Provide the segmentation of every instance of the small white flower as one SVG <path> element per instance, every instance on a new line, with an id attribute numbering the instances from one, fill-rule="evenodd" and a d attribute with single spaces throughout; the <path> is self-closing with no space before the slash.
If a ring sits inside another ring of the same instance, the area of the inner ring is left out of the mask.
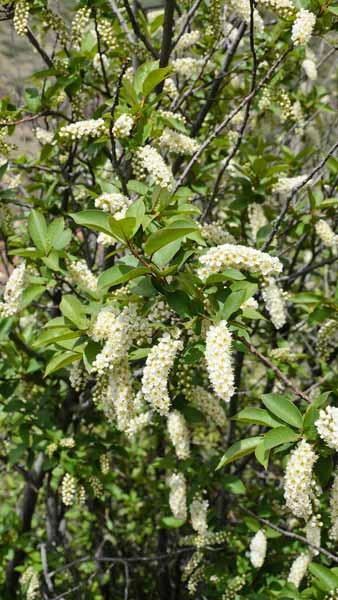
<path id="1" fill-rule="evenodd" d="M 250 546 L 250 560 L 252 565 L 256 568 L 260 568 L 263 564 L 265 559 L 267 548 L 267 540 L 265 534 L 263 530 L 259 530 L 254 536 L 251 541 Z"/>

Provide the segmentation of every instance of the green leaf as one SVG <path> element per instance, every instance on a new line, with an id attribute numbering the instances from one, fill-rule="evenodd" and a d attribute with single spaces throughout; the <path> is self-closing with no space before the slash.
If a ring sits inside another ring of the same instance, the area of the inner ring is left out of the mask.
<path id="1" fill-rule="evenodd" d="M 32 284 L 25 289 L 22 295 L 21 304 L 22 308 L 26 308 L 29 304 L 41 296 L 45 290 L 45 286 L 43 285 L 36 284 Z"/>
<path id="2" fill-rule="evenodd" d="M 309 433 L 310 435 L 310 439 L 313 439 L 317 437 L 317 432 L 314 426 L 315 421 L 319 418 L 319 409 L 312 403 L 307 409 L 304 415 L 303 420 L 303 429 L 309 439 Z"/>
<path id="3" fill-rule="evenodd" d="M 48 229 L 48 237 L 51 244 L 54 248 L 54 242 L 58 240 L 64 229 L 64 221 L 63 217 L 60 217 L 55 219 L 49 224 Z"/>
<path id="4" fill-rule="evenodd" d="M 173 71 L 173 68 L 170 66 L 166 67 L 160 68 L 154 70 L 148 74 L 143 83 L 142 91 L 145 96 L 149 95 L 154 88 L 167 77 L 167 75 Z"/>
<path id="5" fill-rule="evenodd" d="M 39 91 L 35 88 L 27 88 L 25 91 L 25 99 L 27 107 L 30 111 L 34 113 L 38 112 L 41 106 L 41 95 Z"/>
<path id="6" fill-rule="evenodd" d="M 299 435 L 294 432 L 295 431 L 286 426 L 280 426 L 271 430 L 264 435 L 264 445 L 267 450 L 283 444 L 295 441 L 299 439 Z"/>
<path id="7" fill-rule="evenodd" d="M 63 315 L 66 317 L 80 329 L 86 329 L 88 323 L 86 318 L 84 314 L 85 313 L 85 309 L 79 300 L 74 296 L 70 294 L 63 296 L 60 305 L 60 309 Z"/>
<path id="8" fill-rule="evenodd" d="M 278 394 L 270 393 L 262 396 L 263 403 L 270 412 L 275 415 L 283 421 L 299 429 L 303 428 L 302 427 L 302 416 L 300 412 L 296 406 L 285 396 Z"/>
<path id="9" fill-rule="evenodd" d="M 148 186 L 143 183 L 136 180 L 129 180 L 127 184 L 128 191 L 132 192 L 136 192 L 138 194 L 142 196 L 146 195 L 148 191 Z"/>
<path id="10" fill-rule="evenodd" d="M 264 440 L 256 446 L 255 452 L 255 456 L 258 462 L 266 469 L 267 469 L 269 460 L 270 452 L 270 450 L 266 449 L 265 445 L 264 444 Z"/>
<path id="11" fill-rule="evenodd" d="M 229 490 L 231 492 L 236 495 L 242 495 L 246 493 L 246 489 L 241 479 L 232 475 L 228 475 L 224 477 L 222 482 L 225 489 Z"/>
<path id="12" fill-rule="evenodd" d="M 151 272 L 145 267 L 139 267 L 135 268 L 128 265 L 119 264 L 121 265 L 116 265 L 103 272 L 99 277 L 98 282 L 99 287 L 104 288 L 115 286 L 128 281 L 136 278 L 146 273 Z"/>
<path id="13" fill-rule="evenodd" d="M 114 237 L 120 241 L 126 241 L 132 238 L 136 229 L 136 219 L 133 217 L 126 218 L 117 220 L 110 216 L 109 223 L 111 233 Z"/>
<path id="14" fill-rule="evenodd" d="M 139 199 L 131 205 L 128 209 L 126 214 L 126 218 L 134 218 L 135 220 L 135 224 L 133 230 L 133 235 L 136 235 L 135 234 L 141 225 L 143 221 L 145 214 L 145 207 L 144 203 L 142 199 Z"/>
<path id="15" fill-rule="evenodd" d="M 325 567 L 323 565 L 311 562 L 309 566 L 309 570 L 319 581 L 327 591 L 334 589 L 338 587 L 338 576 L 332 570 Z"/>
<path id="16" fill-rule="evenodd" d="M 146 253 L 150 255 L 154 254 L 156 251 L 174 241 L 182 238 L 186 236 L 186 235 L 195 231 L 196 227 L 170 227 L 164 228 L 157 231 L 150 236 L 147 241 L 144 248 Z"/>
<path id="17" fill-rule="evenodd" d="M 55 355 L 48 363 L 45 370 L 45 376 L 46 376 L 59 370 L 80 359 L 82 355 L 74 352 L 67 351 L 63 351 L 60 353 Z"/>
<path id="18" fill-rule="evenodd" d="M 43 215 L 39 212 L 33 209 L 30 213 L 28 220 L 28 230 L 31 238 L 38 250 L 43 251 L 46 255 L 49 249 L 47 224 L 45 219 Z"/>
<path id="19" fill-rule="evenodd" d="M 110 217 L 109 214 L 102 211 L 92 209 L 94 210 L 88 210 L 77 213 L 71 213 L 69 216 L 79 225 L 84 226 L 90 229 L 112 235 L 112 233 L 109 221 Z"/>
<path id="20" fill-rule="evenodd" d="M 262 437 L 258 436 L 257 437 L 247 438 L 240 440 L 236 442 L 226 451 L 218 465 L 216 469 L 217 470 L 230 463 L 244 456 L 253 452 L 258 444 L 262 441 Z"/>
<path id="21" fill-rule="evenodd" d="M 66 328 L 50 328 L 43 331 L 34 342 L 33 345 L 32 343 L 33 348 L 38 348 L 45 345 L 50 345 L 63 340 L 69 339 L 73 339 L 79 337 L 79 332 L 75 331 L 71 331 L 70 329 Z"/>
<path id="22" fill-rule="evenodd" d="M 218 313 L 217 312 L 217 317 L 221 319 L 228 319 L 231 315 L 237 311 L 246 299 L 246 294 L 245 290 L 240 290 L 231 293 L 226 299 L 222 307 Z"/>
<path id="23" fill-rule="evenodd" d="M 337 16 L 338 16 L 338 6 L 328 6 L 326 10 L 331 13 Z"/>
<path id="24" fill-rule="evenodd" d="M 168 528 L 178 528 L 182 526 L 185 522 L 184 520 L 176 519 L 176 518 L 172 516 L 167 516 L 169 517 L 163 517 L 162 519 L 162 523 Z"/>
<path id="25" fill-rule="evenodd" d="M 179 250 L 181 246 L 182 240 L 175 240 L 154 253 L 152 257 L 152 261 L 159 267 L 163 267 L 169 263 Z"/>
<path id="26" fill-rule="evenodd" d="M 257 424 L 274 428 L 274 427 L 278 427 L 282 424 L 273 418 L 266 410 L 259 408 L 251 407 L 247 407 L 238 413 L 234 418 L 234 419 L 244 423 L 248 423 Z"/>

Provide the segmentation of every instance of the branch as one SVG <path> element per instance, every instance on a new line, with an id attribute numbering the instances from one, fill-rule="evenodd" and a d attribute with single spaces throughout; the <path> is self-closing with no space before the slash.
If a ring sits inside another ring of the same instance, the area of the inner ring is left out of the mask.
<path id="1" fill-rule="evenodd" d="M 275 223 L 269 237 L 266 241 L 261 250 L 266 251 L 270 245 L 276 234 L 286 214 L 291 203 L 298 193 L 325 165 L 327 161 L 330 157 L 338 148 L 338 142 L 336 142 L 330 149 L 326 155 L 322 160 L 310 173 L 302 183 L 297 186 L 286 200 L 284 206 Z"/>
<path id="2" fill-rule="evenodd" d="M 213 83 L 208 97 L 205 103 L 192 126 L 191 134 L 194 138 L 198 133 L 204 121 L 204 120 L 213 104 L 222 85 L 225 76 L 238 47 L 239 43 L 243 36 L 246 29 L 246 23 L 242 23 L 239 28 L 236 36 L 232 43 L 227 50 L 221 72 L 216 78 Z"/>
<path id="3" fill-rule="evenodd" d="M 162 68 L 167 66 L 168 64 L 172 46 L 173 29 L 175 4 L 174 0 L 165 0 L 165 8 L 163 28 L 162 43 L 161 47 L 160 56 L 159 67 Z M 156 88 L 156 93 L 159 94 L 163 91 L 164 81 L 163 79 Z"/>
<path id="4" fill-rule="evenodd" d="M 35 37 L 30 29 L 28 29 L 26 34 L 28 39 L 40 55 L 49 68 L 53 68 L 53 62 L 45 51 L 40 45 L 38 41 Z"/>
<path id="5" fill-rule="evenodd" d="M 240 340 L 250 351 L 252 353 L 257 356 L 262 363 L 269 368 L 272 369 L 280 380 L 295 393 L 295 395 L 301 398 L 307 402 L 307 403 L 311 404 L 311 399 L 303 392 L 291 381 L 265 356 L 259 351 L 255 348 L 255 346 L 243 338 L 241 336 Z"/>
<path id="6" fill-rule="evenodd" d="M 136 19 L 134 15 L 128 0 L 123 0 L 124 5 L 131 23 L 135 36 L 141 40 L 145 46 L 155 59 L 158 59 L 159 57 L 157 50 L 153 46 L 146 36 L 142 32 Z"/>
<path id="7" fill-rule="evenodd" d="M 22 506 L 21 511 L 21 528 L 20 535 L 27 533 L 31 530 L 32 519 L 34 514 L 38 496 L 38 490 L 42 484 L 44 475 L 43 468 L 43 456 L 41 453 L 37 458 L 31 471 L 30 475 L 35 481 L 34 489 L 28 481 L 25 486 Z M 25 561 L 26 553 L 21 547 L 14 550 L 14 556 L 7 565 L 6 574 L 6 589 L 10 597 L 15 598 L 20 574 L 16 569 Z"/>
<path id="8" fill-rule="evenodd" d="M 308 541 L 306 537 L 300 535 L 281 528 L 275 525 L 269 521 L 256 515 L 256 514 L 249 510 L 241 506 L 240 509 L 272 529 L 282 534 L 287 537 L 303 542 L 311 548 L 323 554 L 329 558 L 336 563 L 338 563 L 338 557 L 328 551 L 322 547 L 315 545 Z"/>
<path id="9" fill-rule="evenodd" d="M 193 156 L 175 185 L 173 191 L 174 194 L 179 187 L 183 184 L 184 180 L 199 157 L 209 145 L 225 128 L 231 121 L 251 100 L 258 92 L 271 78 L 277 68 L 284 60 L 287 55 L 291 50 L 291 46 L 279 57 L 259 83 L 240 103 L 237 108 L 232 111 L 224 120 L 215 127 L 213 131 L 206 139 Z"/>

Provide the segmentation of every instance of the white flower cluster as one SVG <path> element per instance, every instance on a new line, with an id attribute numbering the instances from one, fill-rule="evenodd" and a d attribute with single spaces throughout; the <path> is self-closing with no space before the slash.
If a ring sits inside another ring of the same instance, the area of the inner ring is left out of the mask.
<path id="1" fill-rule="evenodd" d="M 297 589 L 298 589 L 301 582 L 306 573 L 308 566 L 311 561 L 311 556 L 307 553 L 302 553 L 295 559 L 291 566 L 290 571 L 288 577 L 288 582 L 294 584 Z"/>
<path id="2" fill-rule="evenodd" d="M 72 42 L 76 49 L 80 48 L 85 29 L 89 21 L 91 13 L 91 8 L 83 7 L 76 11 L 76 12 L 72 22 Z"/>
<path id="3" fill-rule="evenodd" d="M 126 357 L 115 363 L 109 378 L 109 384 L 107 392 L 107 402 L 109 402 L 109 396 L 111 404 L 109 414 L 106 414 L 107 418 L 113 414 L 114 414 L 116 421 L 116 425 L 119 431 L 125 431 L 127 428 L 130 420 L 134 413 L 132 380 L 128 360 Z"/>
<path id="4" fill-rule="evenodd" d="M 74 477 L 67 472 L 62 479 L 61 490 L 61 495 L 63 504 L 67 506 L 71 506 L 74 501 L 76 493 L 76 481 Z"/>
<path id="5" fill-rule="evenodd" d="M 114 215 L 114 219 L 120 219 L 124 218 L 128 208 L 131 204 L 131 200 L 127 197 L 120 193 L 103 193 L 95 199 L 95 207 L 101 209 Z"/>
<path id="6" fill-rule="evenodd" d="M 302 63 L 302 67 L 305 72 L 306 76 L 312 81 L 316 80 L 317 78 L 318 73 L 317 72 L 317 68 L 315 63 L 312 59 L 308 58 L 306 58 Z"/>
<path id="7" fill-rule="evenodd" d="M 290 17 L 294 15 L 296 10 L 294 5 L 291 0 L 258 0 L 257 4 L 263 7 L 271 10 L 276 13 L 283 18 Z"/>
<path id="8" fill-rule="evenodd" d="M 168 95 L 172 98 L 176 98 L 178 91 L 175 82 L 170 78 L 166 78 L 164 82 L 163 88 L 163 92 Z"/>
<path id="9" fill-rule="evenodd" d="M 32 567 L 28 567 L 23 573 L 20 580 L 21 585 L 26 587 L 26 600 L 36 600 L 40 596 L 40 592 L 39 588 L 40 588 L 38 575 Z"/>
<path id="10" fill-rule="evenodd" d="M 296 45 L 300 45 L 307 44 L 311 38 L 313 30 L 315 26 L 316 20 L 316 16 L 311 12 L 302 8 L 297 14 L 296 19 L 293 24 L 291 38 L 295 46 Z"/>
<path id="11" fill-rule="evenodd" d="M 52 132 L 39 127 L 37 127 L 35 131 L 35 134 L 38 141 L 42 144 L 49 144 L 53 141 L 54 135 L 54 133 Z"/>
<path id="12" fill-rule="evenodd" d="M 153 181 L 158 187 L 171 189 L 172 185 L 172 175 L 171 171 L 166 164 L 164 160 L 157 150 L 149 145 L 147 145 L 138 149 L 135 155 L 134 166 L 135 174 L 141 178 L 145 177 L 147 172 Z"/>
<path id="13" fill-rule="evenodd" d="M 322 523 L 317 515 L 313 515 L 306 525 L 306 538 L 309 543 L 315 546 L 320 547 L 321 539 L 321 529 Z M 313 548 L 309 547 L 309 551 L 312 556 L 315 556 L 319 554 L 319 551 Z"/>
<path id="14" fill-rule="evenodd" d="M 171 152 L 174 152 L 178 154 L 192 155 L 197 151 L 199 147 L 199 143 L 195 140 L 184 134 L 165 127 L 162 134 L 158 140 L 158 142 L 161 148 L 167 149 Z"/>
<path id="15" fill-rule="evenodd" d="M 77 391 L 81 391 L 85 386 L 88 378 L 88 374 L 84 369 L 79 361 L 72 364 L 70 369 L 69 376 L 69 380 L 71 387 Z"/>
<path id="16" fill-rule="evenodd" d="M 96 71 L 101 74 L 102 70 L 101 58 L 105 70 L 109 69 L 109 61 L 108 57 L 104 54 L 103 55 L 102 53 L 100 58 L 100 53 L 96 53 L 93 59 L 93 66 Z"/>
<path id="17" fill-rule="evenodd" d="M 332 248 L 333 250 L 337 250 L 338 246 L 338 235 L 334 233 L 329 224 L 324 220 L 322 219 L 317 222 L 315 227 L 317 234 L 325 246 Z"/>
<path id="18" fill-rule="evenodd" d="M 147 357 L 142 379 L 142 392 L 145 400 L 157 411 L 162 415 L 168 415 L 170 406 L 170 399 L 168 391 L 168 376 L 174 362 L 176 355 L 183 347 L 182 341 L 173 338 L 167 333 L 162 336 L 158 342 L 150 351 Z"/>
<path id="19" fill-rule="evenodd" d="M 189 431 L 184 417 L 178 410 L 174 410 L 169 413 L 167 423 L 168 433 L 171 440 L 174 446 L 177 457 L 184 460 L 190 456 L 190 436 Z"/>
<path id="20" fill-rule="evenodd" d="M 292 177 L 284 177 L 286 176 L 279 177 L 278 181 L 273 185 L 272 190 L 273 193 L 290 193 L 297 188 L 303 184 L 308 177 L 308 175 L 303 175 Z M 309 180 L 306 185 L 308 185 L 312 182 Z"/>
<path id="21" fill-rule="evenodd" d="M 136 316 L 136 310 L 134 305 L 124 307 L 120 314 L 107 313 L 102 315 L 99 312 L 99 317 L 100 321 L 93 327 L 93 337 L 97 339 L 104 339 L 104 336 L 107 332 L 109 322 L 111 322 L 111 327 L 102 351 L 97 355 L 92 365 L 92 370 L 97 372 L 98 374 L 102 374 L 112 368 L 122 359 L 126 356 L 133 339 L 133 326 Z M 100 326 L 102 326 L 101 335 L 100 332 Z"/>
<path id="22" fill-rule="evenodd" d="M 227 323 L 224 319 L 219 324 L 213 325 L 209 328 L 206 338 L 206 346 L 205 353 L 208 375 L 216 394 L 226 402 L 229 402 L 234 392 L 234 376 L 231 361 L 231 334 L 228 329 Z"/>
<path id="23" fill-rule="evenodd" d="M 184 33 L 179 40 L 176 46 L 176 50 L 184 50 L 190 47 L 198 42 L 200 38 L 200 32 L 197 30 L 192 30 L 194 31 Z"/>
<path id="24" fill-rule="evenodd" d="M 197 77 L 199 73 L 203 66 L 203 59 L 194 58 L 190 57 L 185 57 L 183 58 L 178 58 L 172 61 L 172 65 L 175 71 L 182 77 L 187 78 Z"/>
<path id="25" fill-rule="evenodd" d="M 241 309 L 244 310 L 249 309 L 254 310 L 258 310 L 259 306 L 257 301 L 255 298 L 251 297 L 250 297 L 241 305 Z"/>
<path id="26" fill-rule="evenodd" d="M 338 343 L 338 321 L 333 319 L 329 319 L 323 323 L 318 332 L 317 339 L 317 350 L 319 355 L 323 360 L 327 360 L 335 347 L 337 347 Z"/>
<path id="27" fill-rule="evenodd" d="M 70 276 L 74 283 L 75 283 L 84 289 L 93 292 L 97 292 L 97 279 L 90 270 L 84 260 L 79 260 L 68 264 L 68 271 Z"/>
<path id="28" fill-rule="evenodd" d="M 196 495 L 190 505 L 190 511 L 192 527 L 198 534 L 202 536 L 206 534 L 208 528 L 207 521 L 207 512 L 209 504 L 207 500 L 202 499 L 201 495 Z"/>
<path id="29" fill-rule="evenodd" d="M 336 472 L 334 476 L 334 479 L 330 493 L 330 512 L 331 526 L 329 534 L 330 538 L 338 542 L 338 473 Z"/>
<path id="30" fill-rule="evenodd" d="M 125 430 L 126 435 L 130 438 L 132 438 L 138 433 L 145 428 L 146 425 L 150 424 L 153 416 L 153 411 L 145 411 L 138 414 L 129 420 L 128 424 Z M 135 399 L 134 404 L 135 406 Z"/>
<path id="31" fill-rule="evenodd" d="M 100 17 L 97 22 L 99 34 L 102 40 L 105 44 L 108 51 L 113 51 L 117 49 L 118 45 L 116 37 L 116 33 L 113 24 L 114 21 L 108 18 Z"/>
<path id="32" fill-rule="evenodd" d="M 279 105 L 281 113 L 280 116 L 282 124 L 283 123 L 293 116 L 293 109 L 291 100 L 289 96 L 285 90 L 281 89 L 278 94 L 277 98 L 276 99 Z"/>
<path id="33" fill-rule="evenodd" d="M 189 399 L 195 407 L 208 417 L 212 419 L 220 428 L 224 428 L 226 424 L 227 420 L 225 412 L 218 399 L 211 393 L 203 388 L 199 386 L 195 386 L 189 395 Z"/>
<path id="34" fill-rule="evenodd" d="M 172 512 L 175 518 L 186 521 L 187 515 L 186 492 L 186 481 L 184 475 L 181 473 L 172 473 L 168 478 L 168 484 L 170 489 L 169 498 L 169 504 Z"/>
<path id="35" fill-rule="evenodd" d="M 92 338 L 95 342 L 103 341 L 108 339 L 114 327 L 117 314 L 116 312 L 109 309 L 103 308 L 98 314 L 92 326 L 90 334 Z"/>
<path id="36" fill-rule="evenodd" d="M 226 268 L 231 267 L 239 269 L 243 269 L 252 272 L 258 272 L 265 276 L 275 273 L 280 273 L 282 270 L 282 264 L 277 257 L 273 257 L 266 253 L 252 248 L 241 245 L 229 244 L 225 244 L 210 248 L 199 260 L 203 266 L 197 272 L 198 276 L 203 280 L 207 279 L 211 275 L 219 272 Z"/>
<path id="37" fill-rule="evenodd" d="M 259 530 L 254 536 L 251 541 L 250 546 L 250 561 L 252 565 L 256 568 L 260 568 L 263 564 L 266 556 L 267 546 L 267 540 L 265 534 L 263 530 Z"/>
<path id="38" fill-rule="evenodd" d="M 26 0 L 17 0 L 15 3 L 15 8 L 13 22 L 14 28 L 17 34 L 22 37 L 26 35 L 28 28 L 28 23 L 30 3 Z"/>
<path id="39" fill-rule="evenodd" d="M 251 15 L 251 11 L 250 0 L 228 0 L 227 5 L 233 11 L 242 19 L 248 24 L 250 23 Z M 254 29 L 260 32 L 264 30 L 264 23 L 261 17 L 255 8 L 253 13 L 254 19 Z"/>
<path id="40" fill-rule="evenodd" d="M 286 321 L 286 309 L 283 294 L 276 283 L 274 278 L 269 278 L 266 284 L 262 288 L 262 294 L 267 310 L 270 314 L 271 320 L 276 329 L 280 329 L 285 325 Z"/>
<path id="41" fill-rule="evenodd" d="M 158 111 L 158 115 L 163 118 L 170 119 L 176 119 L 174 120 L 181 122 L 179 123 L 185 124 L 186 122 L 186 118 L 182 114 L 174 112 L 169 110 L 165 110 L 159 109 Z"/>
<path id="42" fill-rule="evenodd" d="M 321 409 L 319 413 L 319 418 L 315 422 L 315 426 L 321 439 L 332 449 L 338 450 L 338 408 L 332 406 L 328 406 L 324 409 Z"/>
<path id="43" fill-rule="evenodd" d="M 225 244 L 223 243 L 231 242 L 233 238 L 225 229 L 222 225 L 216 222 L 210 222 L 212 223 L 199 224 L 200 229 L 201 233 L 204 238 L 209 244 L 216 245 Z"/>
<path id="44" fill-rule="evenodd" d="M 255 203 L 249 205 L 248 210 L 248 217 L 253 239 L 256 240 L 257 236 L 259 230 L 267 224 L 267 219 L 266 219 L 262 205 Z"/>
<path id="45" fill-rule="evenodd" d="M 285 473 L 284 494 L 286 505 L 293 514 L 297 517 L 309 518 L 312 513 L 312 504 L 311 500 L 312 494 L 312 473 L 314 464 L 318 457 L 313 450 L 311 445 L 303 439 L 292 452 L 289 458 Z"/>
<path id="46" fill-rule="evenodd" d="M 62 438 L 60 441 L 60 446 L 64 448 L 74 448 L 75 446 L 75 442 L 74 438 L 70 437 L 68 438 Z"/>
<path id="47" fill-rule="evenodd" d="M 60 137 L 63 139 L 72 141 L 75 140 L 88 137 L 92 137 L 97 138 L 106 133 L 107 131 L 106 125 L 104 119 L 100 118 L 96 119 L 83 120 L 72 123 L 61 128 L 59 132 Z"/>
<path id="48" fill-rule="evenodd" d="M 24 261 L 17 267 L 13 270 L 6 284 L 4 292 L 4 302 L 0 302 L 0 315 L 3 317 L 9 317 L 14 315 L 20 310 L 20 306 L 22 295 L 24 289 L 25 275 L 26 269 Z"/>
<path id="49" fill-rule="evenodd" d="M 134 123 L 134 118 L 127 114 L 121 114 L 115 122 L 112 130 L 115 137 L 120 138 L 128 137 L 133 127 Z"/>

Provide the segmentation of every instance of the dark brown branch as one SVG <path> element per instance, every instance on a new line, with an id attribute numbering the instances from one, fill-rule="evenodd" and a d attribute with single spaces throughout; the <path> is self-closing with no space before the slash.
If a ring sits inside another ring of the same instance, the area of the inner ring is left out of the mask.
<path id="1" fill-rule="evenodd" d="M 315 545 L 308 541 L 306 537 L 300 535 L 281 528 L 275 525 L 266 519 L 260 517 L 248 509 L 240 506 L 240 509 L 265 525 L 276 531 L 280 533 L 286 537 L 297 540 L 305 544 L 311 548 L 323 554 L 332 560 L 333 562 L 338 563 L 338 557 L 331 553 L 323 547 Z"/>
<path id="2" fill-rule="evenodd" d="M 303 182 L 298 185 L 292 192 L 285 202 L 284 206 L 275 223 L 269 237 L 266 241 L 262 248 L 262 251 L 266 251 L 269 247 L 277 232 L 279 228 L 282 223 L 291 203 L 297 195 L 300 190 L 324 167 L 327 161 L 335 152 L 338 148 L 338 142 L 336 142 L 330 149 L 325 156 L 320 162 L 310 173 Z"/>
<path id="3" fill-rule="evenodd" d="M 259 351 L 255 347 L 255 346 L 243 338 L 240 338 L 240 340 L 250 351 L 252 353 L 259 358 L 262 363 L 273 371 L 282 382 L 294 392 L 296 396 L 300 397 L 308 403 L 311 404 L 311 399 L 303 392 L 291 381 L 265 356 Z"/>
<path id="4" fill-rule="evenodd" d="M 159 57 L 157 50 L 153 46 L 146 36 L 142 32 L 136 19 L 133 12 L 128 0 L 123 0 L 124 5 L 134 32 L 135 36 L 142 41 L 145 46 L 155 59 L 158 59 Z"/>
<path id="5" fill-rule="evenodd" d="M 29 482 L 26 483 L 24 490 L 22 506 L 20 511 L 21 521 L 21 529 L 20 534 L 23 535 L 31 530 L 32 519 L 34 514 L 38 496 L 38 491 L 42 484 L 44 475 L 43 470 L 43 456 L 41 453 L 37 458 L 31 471 L 30 476 L 34 481 L 34 486 Z M 20 548 L 14 551 L 14 556 L 7 565 L 6 574 L 6 590 L 10 598 L 16 598 L 18 582 L 20 575 L 16 568 L 23 563 L 26 556 L 26 552 Z"/>
<path id="6" fill-rule="evenodd" d="M 174 16 L 175 4 L 174 0 L 165 0 L 165 8 L 162 41 L 160 55 L 160 59 L 159 64 L 160 68 L 166 67 L 168 64 L 172 47 Z M 156 89 L 157 94 L 160 94 L 162 92 L 164 84 L 164 80 L 160 82 Z"/>
<path id="7" fill-rule="evenodd" d="M 28 29 L 27 32 L 27 37 L 31 43 L 40 55 L 43 60 L 49 68 L 53 68 L 53 62 L 45 51 L 40 45 L 38 41 L 35 37 L 30 29 Z"/>

